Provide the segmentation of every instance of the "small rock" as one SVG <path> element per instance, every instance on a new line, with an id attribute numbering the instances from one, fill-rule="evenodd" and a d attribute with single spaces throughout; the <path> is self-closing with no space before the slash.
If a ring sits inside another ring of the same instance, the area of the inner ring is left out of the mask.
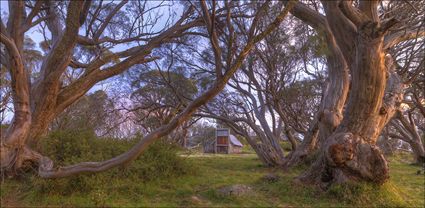
<path id="1" fill-rule="evenodd" d="M 274 183 L 280 180 L 280 176 L 277 175 L 273 173 L 269 173 L 261 178 L 263 179 L 263 180 L 270 183 Z"/>
<path id="2" fill-rule="evenodd" d="M 239 196 L 246 195 L 252 192 L 252 188 L 246 185 L 240 184 L 235 184 L 237 185 L 226 186 L 219 189 L 218 188 L 218 192 L 220 195 L 227 196 Z"/>
<path id="3" fill-rule="evenodd" d="M 196 203 L 201 203 L 202 201 L 199 197 L 194 195 L 194 196 L 191 197 L 191 200 Z"/>

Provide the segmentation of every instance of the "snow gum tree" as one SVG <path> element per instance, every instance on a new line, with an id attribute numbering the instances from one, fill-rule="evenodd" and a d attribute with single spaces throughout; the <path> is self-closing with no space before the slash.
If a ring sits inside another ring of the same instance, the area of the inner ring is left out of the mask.
<path id="1" fill-rule="evenodd" d="M 136 158 L 154 141 L 170 133 L 191 117 L 194 112 L 220 92 L 242 63 L 255 44 L 280 25 L 294 3 L 292 1 L 281 9 L 277 16 L 263 29 L 258 28 L 258 22 L 261 22 L 263 12 L 270 6 L 271 1 L 258 4 L 242 3 L 226 1 L 221 3 L 200 1 L 193 4 L 182 4 L 183 12 L 172 21 L 173 17 L 160 23 L 161 12 L 168 2 L 136 1 L 123 0 L 118 3 L 86 0 L 87 1 L 9 1 L 8 19 L 6 24 L 1 20 L 0 26 L 1 58 L 1 65 L 7 68 L 10 78 L 14 112 L 11 124 L 1 139 L 1 171 L 10 176 L 15 176 L 28 165 L 35 164 L 39 167 L 39 176 L 46 178 L 59 178 L 87 172 L 91 173 L 104 171 L 130 162 Z M 215 77 L 209 88 L 195 98 L 167 123 L 150 132 L 128 151 L 109 160 L 98 162 L 85 162 L 65 167 L 55 167 L 53 161 L 33 149 L 30 145 L 48 131 L 49 124 L 62 112 L 86 93 L 97 83 L 122 73 L 133 66 L 149 62 L 159 58 L 152 55 L 152 51 L 166 43 L 171 43 L 184 35 L 200 35 L 205 38 L 214 52 L 214 65 Z M 30 71 L 23 56 L 25 36 L 32 27 L 39 26 L 44 30 L 45 40 L 43 45 L 46 50 L 38 71 L 38 76 L 34 79 L 30 77 Z M 249 31 L 246 36 L 238 38 L 246 41 L 234 43 L 238 28 L 234 28 L 234 19 L 242 16 L 253 20 L 242 29 Z M 72 80 L 65 79 L 75 68 L 77 73 Z M 219 45 L 219 39 L 226 39 L 225 45 Z M 226 53 L 222 53 L 226 48 L 232 48 Z M 127 47 L 114 47 L 121 44 Z"/>
<path id="2" fill-rule="evenodd" d="M 328 59 L 329 83 L 332 87 L 329 96 L 323 100 L 324 111 L 319 111 L 318 121 L 329 126 L 325 135 L 318 140 L 319 149 L 318 157 L 309 170 L 300 176 L 300 181 L 326 186 L 335 183 L 344 183 L 350 181 L 366 181 L 381 184 L 389 178 L 388 164 L 376 144 L 379 134 L 396 112 L 402 100 L 404 84 L 396 72 L 394 60 L 387 50 L 402 41 L 424 35 L 423 29 L 417 24 L 411 28 L 401 31 L 394 28 L 399 28 L 399 21 L 393 16 L 384 17 L 381 12 L 383 5 L 378 1 L 360 1 L 356 2 L 350 1 L 321 1 L 324 14 L 315 11 L 306 5 L 298 2 L 292 13 L 304 22 L 325 32 L 328 45 L 332 52 Z M 319 132 L 324 129 L 319 126 Z M 332 107 L 327 109 L 326 105 Z"/>

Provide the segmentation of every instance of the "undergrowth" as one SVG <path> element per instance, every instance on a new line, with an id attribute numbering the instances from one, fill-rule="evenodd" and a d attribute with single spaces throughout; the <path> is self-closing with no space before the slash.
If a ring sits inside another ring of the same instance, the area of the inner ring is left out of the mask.
<path id="1" fill-rule="evenodd" d="M 167 179 L 178 177 L 195 171 L 189 161 L 177 155 L 178 147 L 161 140 L 155 142 L 137 159 L 126 166 L 120 167 L 100 173 L 94 174 L 85 174 L 59 179 L 41 179 L 35 174 L 30 173 L 30 177 L 21 177 L 26 180 L 27 188 L 33 190 L 35 195 L 42 194 L 49 194 L 66 196 L 77 193 L 89 193 L 93 192 L 95 196 L 100 195 L 104 192 L 109 192 L 114 191 L 119 193 L 126 194 L 134 186 L 127 186 L 130 182 L 139 183 L 146 183 L 161 179 Z M 56 165 L 61 166 L 74 164 L 79 162 L 90 161 L 100 161 L 109 159 L 118 155 L 130 149 L 139 139 L 138 137 L 125 140 L 124 139 L 98 138 L 90 132 L 64 131 L 59 131 L 51 133 L 39 146 L 42 153 L 55 161 Z M 113 190 L 111 184 L 114 184 Z"/>
<path id="2" fill-rule="evenodd" d="M 334 185 L 325 191 L 309 186 L 305 186 L 293 182 L 295 178 L 308 168 L 308 164 L 304 164 L 286 171 L 264 167 L 255 154 L 217 155 L 213 154 L 194 154 L 187 155 L 178 148 L 162 141 L 158 141 L 150 146 L 139 158 L 128 166 L 114 169 L 101 173 L 90 175 L 82 175 L 63 179 L 47 180 L 36 177 L 24 177 L 20 180 L 7 180 L 2 185 L 1 193 L 2 205 L 28 206 L 29 205 L 41 207 L 55 206 L 92 207 L 244 207 L 424 207 L 424 175 L 416 175 L 417 170 L 421 167 L 408 164 L 412 159 L 411 155 L 398 155 L 388 158 L 390 169 L 390 180 L 382 186 L 378 186 L 364 183 L 339 185 Z M 119 154 L 130 148 L 136 142 L 137 138 L 126 140 L 100 139 L 87 132 L 57 132 L 50 135 L 46 144 L 41 144 L 43 153 L 50 156 L 61 165 L 90 160 L 101 160 L 110 158 Z M 247 196 L 221 196 L 217 191 L 222 187 L 235 184 L 243 184 L 252 187 L 253 193 Z M 271 173 L 275 174 L 280 178 L 272 182 L 264 180 L 264 176 Z M 11 203 L 9 199 L 14 199 L 17 203 Z"/>

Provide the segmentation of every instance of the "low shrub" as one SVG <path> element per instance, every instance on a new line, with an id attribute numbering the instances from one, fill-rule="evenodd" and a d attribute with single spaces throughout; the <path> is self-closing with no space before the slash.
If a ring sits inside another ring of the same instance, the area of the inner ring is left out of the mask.
<path id="1" fill-rule="evenodd" d="M 105 172 L 93 174 L 85 174 L 59 179 L 42 179 L 37 176 L 30 177 L 29 186 L 38 193 L 44 193 L 66 195 L 77 193 L 101 193 L 105 190 L 109 192 L 109 185 L 113 182 L 116 191 L 128 192 L 131 189 L 138 189 L 138 187 L 131 187 L 132 184 L 136 185 L 142 183 L 152 182 L 158 179 L 165 180 L 173 178 L 189 173 L 193 173 L 194 170 L 187 160 L 177 155 L 179 148 L 162 140 L 159 140 L 150 145 L 144 153 L 137 159 L 131 163 L 125 166 L 112 169 Z M 100 161 L 109 159 L 122 153 L 129 149 L 137 142 L 139 138 L 126 139 L 98 138 L 92 132 L 62 131 L 53 132 L 39 144 L 39 148 L 42 153 L 54 160 L 57 166 L 63 166 L 85 161 Z"/>

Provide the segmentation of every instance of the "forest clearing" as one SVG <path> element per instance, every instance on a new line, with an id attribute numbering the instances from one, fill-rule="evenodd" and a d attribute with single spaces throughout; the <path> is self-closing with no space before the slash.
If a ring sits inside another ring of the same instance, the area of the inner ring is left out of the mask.
<path id="1" fill-rule="evenodd" d="M 425 207 L 425 1 L 408 0 L 100 0 L 0 0 L 0 155 L 1 207 L 306 207 Z"/>
<path id="2" fill-rule="evenodd" d="M 170 179 L 136 183 L 132 179 L 116 178 L 109 176 L 106 180 L 110 185 L 106 186 L 99 184 L 88 191 L 78 191 L 74 193 L 63 194 L 52 192 L 44 192 L 37 189 L 38 184 L 29 184 L 25 181 L 15 182 L 10 181 L 3 185 L 1 197 L 3 207 L 9 205 L 19 207 L 23 206 L 50 207 L 64 206 L 77 207 L 84 206 L 99 207 L 354 207 L 421 207 L 425 204 L 424 175 L 416 174 L 420 167 L 408 164 L 414 159 L 408 154 L 399 153 L 389 158 L 391 170 L 390 179 L 382 188 L 372 187 L 362 187 L 355 191 L 349 191 L 342 188 L 322 192 L 295 184 L 291 181 L 306 167 L 300 167 L 287 172 L 277 169 L 262 167 L 260 162 L 254 153 L 248 150 L 245 154 L 233 155 L 221 155 L 197 153 L 190 153 L 181 155 L 193 168 L 190 173 Z M 246 185 L 252 188 L 251 192 L 241 195 L 226 195 L 219 192 L 220 188 L 236 184 Z M 269 181 L 264 177 L 272 173 L 279 178 L 275 181 Z M 89 178 L 93 184 L 99 182 L 94 178 Z"/>

